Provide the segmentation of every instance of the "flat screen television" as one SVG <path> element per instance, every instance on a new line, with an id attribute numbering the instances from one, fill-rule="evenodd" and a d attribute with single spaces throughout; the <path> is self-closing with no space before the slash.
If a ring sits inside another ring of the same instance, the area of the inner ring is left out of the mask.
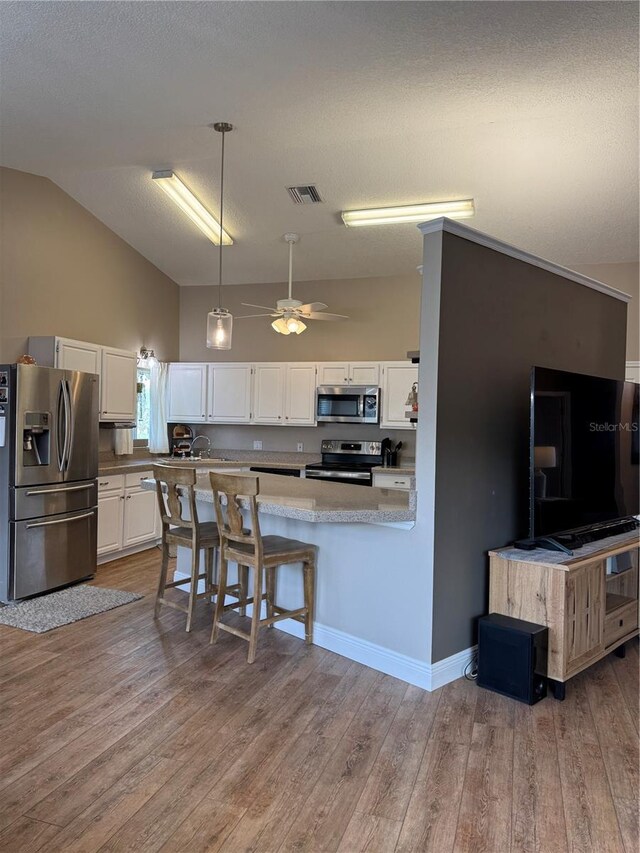
<path id="1" fill-rule="evenodd" d="M 639 384 L 631 382 L 618 381 L 587 375 L 536 367 L 532 369 L 530 444 L 530 538 L 545 537 L 634 516 L 639 514 Z"/>

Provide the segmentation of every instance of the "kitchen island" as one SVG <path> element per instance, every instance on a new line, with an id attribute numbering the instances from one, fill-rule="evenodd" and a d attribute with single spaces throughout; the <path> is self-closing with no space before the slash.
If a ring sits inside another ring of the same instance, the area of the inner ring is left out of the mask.
<path id="1" fill-rule="evenodd" d="M 318 546 L 314 643 L 415 684 L 428 685 L 424 636 L 420 628 L 427 605 L 427 576 L 412 584 L 408 595 L 410 577 L 415 577 L 415 565 L 420 559 L 420 547 L 416 529 L 416 492 L 332 483 L 259 473 L 260 493 L 257 500 L 262 534 L 285 536 Z M 277 601 L 285 608 L 297 607 L 302 599 L 301 574 L 297 566 L 283 566 L 278 573 Z M 199 467 L 195 461 L 197 473 L 196 497 L 199 521 L 214 521 L 213 495 L 209 482 L 210 465 Z M 190 576 L 190 549 L 178 548 L 176 581 Z M 302 636 L 302 625 L 292 620 L 284 620 L 275 627 L 297 636 Z M 397 611 L 392 602 L 393 589 L 402 600 L 402 608 Z M 145 480 L 143 487 L 155 488 L 154 480 Z M 236 566 L 230 565 L 230 583 L 234 580 Z"/>

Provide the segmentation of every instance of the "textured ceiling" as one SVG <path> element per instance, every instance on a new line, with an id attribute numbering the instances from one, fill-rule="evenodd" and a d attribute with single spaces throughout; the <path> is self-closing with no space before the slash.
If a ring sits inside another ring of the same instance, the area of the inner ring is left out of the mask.
<path id="1" fill-rule="evenodd" d="M 638 4 L 622 2 L 261 2 L 1 2 L 0 7 L 1 114 L 0 163 L 49 177 L 180 284 L 205 284 L 215 280 L 217 251 L 150 181 L 152 170 L 171 167 L 214 211 L 218 202 L 219 137 L 207 126 L 214 120 L 232 121 L 237 128 L 227 139 L 226 226 L 237 242 L 225 252 L 228 282 L 280 281 L 286 276 L 287 248 L 280 235 L 293 230 L 303 235 L 295 258 L 295 277 L 304 280 L 409 273 L 421 259 L 421 239 L 415 225 L 346 230 L 338 217 L 341 209 L 474 196 L 478 213 L 469 225 L 565 265 L 631 261 L 638 258 Z M 316 208 L 293 206 L 284 188 L 289 184 L 316 182 L 326 202 Z"/>

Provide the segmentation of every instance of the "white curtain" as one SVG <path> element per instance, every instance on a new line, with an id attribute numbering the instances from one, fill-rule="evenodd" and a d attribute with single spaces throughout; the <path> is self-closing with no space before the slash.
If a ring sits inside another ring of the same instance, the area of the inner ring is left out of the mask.
<path id="1" fill-rule="evenodd" d="M 168 405 L 168 375 L 169 367 L 167 363 L 158 362 L 152 365 L 150 372 L 150 421 L 149 452 L 154 453 L 160 453 L 165 454 L 169 452 L 169 447 L 167 429 Z"/>
<path id="2" fill-rule="evenodd" d="M 133 429 L 129 428 L 114 429 L 114 451 L 115 455 L 131 455 L 133 452 Z"/>

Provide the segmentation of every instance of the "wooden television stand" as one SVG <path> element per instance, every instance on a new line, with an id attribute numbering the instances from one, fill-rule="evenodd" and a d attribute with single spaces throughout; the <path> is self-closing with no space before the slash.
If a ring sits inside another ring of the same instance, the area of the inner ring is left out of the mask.
<path id="1" fill-rule="evenodd" d="M 638 586 L 640 533 L 636 531 L 591 543 L 575 551 L 573 556 L 540 549 L 529 551 L 507 548 L 490 552 L 490 590 L 489 611 L 547 626 L 549 630 L 548 665 L 547 673 L 554 696 L 559 699 L 564 699 L 566 681 L 615 650 L 624 657 L 624 643 L 639 634 Z"/>

